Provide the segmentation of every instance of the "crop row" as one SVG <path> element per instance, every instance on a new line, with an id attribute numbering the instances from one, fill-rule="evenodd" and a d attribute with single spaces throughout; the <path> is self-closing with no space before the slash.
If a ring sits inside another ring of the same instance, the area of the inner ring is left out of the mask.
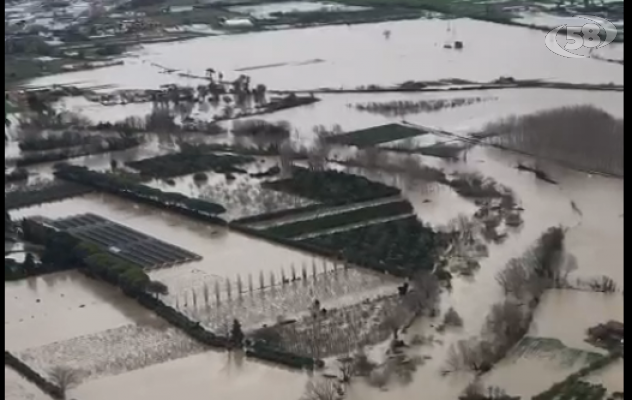
<path id="1" fill-rule="evenodd" d="M 398 195 L 401 193 L 399 189 L 380 183 L 372 181 L 364 177 L 331 170 L 321 171 L 314 171 L 303 168 L 295 167 L 291 178 L 264 183 L 261 185 L 273 190 L 279 191 L 328 204 L 347 204 Z"/>
<path id="2" fill-rule="evenodd" d="M 398 124 L 388 124 L 350 132 L 330 137 L 327 139 L 331 143 L 342 145 L 355 146 L 359 148 L 370 147 L 380 144 L 427 134 L 428 132 Z"/>
<path id="3" fill-rule="evenodd" d="M 266 230 L 267 233 L 284 237 L 289 238 L 295 237 L 303 234 L 315 232 L 358 223 L 375 219 L 411 213 L 413 209 L 412 205 L 407 201 L 399 201 L 395 202 L 366 207 L 345 212 L 321 217 L 316 216 L 312 219 L 293 222 L 272 227 Z"/>
<path id="4" fill-rule="evenodd" d="M 326 249 L 333 253 L 337 253 L 344 259 L 355 264 L 400 275 L 408 276 L 420 270 L 432 270 L 438 253 L 446 245 L 440 234 L 435 233 L 431 228 L 425 226 L 414 215 L 407 218 L 368 226 L 309 239 L 301 241 L 315 247 Z"/>
<path id="5" fill-rule="evenodd" d="M 7 192 L 5 195 L 5 209 L 10 210 L 32 206 L 45 203 L 59 201 L 67 198 L 79 196 L 89 193 L 93 190 L 86 186 L 76 184 L 69 182 L 57 181 L 52 183 L 32 188 L 23 189 Z"/>
<path id="6" fill-rule="evenodd" d="M 68 165 L 57 167 L 54 175 L 61 179 L 86 185 L 105 192 L 138 202 L 164 209 L 193 218 L 216 224 L 225 225 L 225 221 L 215 215 L 226 212 L 226 209 L 219 204 L 197 199 L 193 199 L 181 194 L 165 192 L 130 180 L 121 176 L 93 171 L 85 167 Z"/>
<path id="7" fill-rule="evenodd" d="M 245 172 L 237 167 L 237 166 L 249 163 L 255 160 L 251 157 L 239 155 L 221 155 L 205 152 L 198 150 L 194 147 L 189 147 L 185 150 L 180 152 L 127 163 L 128 166 L 140 172 L 142 176 L 161 179 L 187 175 L 198 172 L 211 171 L 223 173 Z"/>

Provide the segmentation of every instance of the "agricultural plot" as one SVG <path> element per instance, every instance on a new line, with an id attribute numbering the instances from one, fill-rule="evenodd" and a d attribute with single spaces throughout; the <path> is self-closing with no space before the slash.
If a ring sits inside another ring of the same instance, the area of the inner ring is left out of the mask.
<path id="1" fill-rule="evenodd" d="M 96 215 L 88 213 L 50 222 L 54 227 L 67 232 L 78 238 L 95 244 L 106 249 L 127 261 L 149 269 L 169 266 L 182 263 L 201 260 L 200 256 L 183 249 L 158 240 L 139 232 Z"/>
<path id="2" fill-rule="evenodd" d="M 10 368 L 5 366 L 5 399 L 16 400 L 52 400 L 52 398 L 43 393 L 40 389 L 17 373 L 17 372 Z"/>
<path id="3" fill-rule="evenodd" d="M 331 205 L 340 205 L 399 195 L 401 193 L 399 189 L 358 176 L 330 170 L 322 171 L 313 171 L 302 168 L 294 168 L 292 178 L 263 183 L 264 187 Z"/>
<path id="4" fill-rule="evenodd" d="M 199 353 L 208 350 L 205 346 L 193 340 L 175 328 L 162 321 L 157 321 L 150 325 L 140 325 L 132 324 L 88 335 L 72 338 L 38 347 L 26 349 L 16 354 L 19 358 L 33 369 L 44 375 L 54 367 L 60 365 L 80 371 L 81 381 L 86 381 L 119 374 Z"/>
<path id="5" fill-rule="evenodd" d="M 39 204 L 63 200 L 69 198 L 84 195 L 89 193 L 93 190 L 91 188 L 73 183 L 60 181 L 55 181 L 47 184 L 31 187 L 27 187 L 11 191 L 5 193 L 5 209 L 10 210 L 33 206 Z"/>
<path id="6" fill-rule="evenodd" d="M 345 259 L 355 264 L 381 271 L 387 271 L 396 275 L 408 275 L 420 270 L 432 270 L 438 256 L 445 244 L 440 235 L 424 225 L 414 215 L 410 217 L 340 232 L 329 235 L 323 235 L 306 239 L 301 242 L 332 253 L 338 253 Z"/>
<path id="7" fill-rule="evenodd" d="M 288 319 L 301 317 L 309 312 L 315 298 L 319 299 L 322 306 L 331 309 L 358 303 L 365 300 L 395 293 L 400 280 L 390 277 L 353 268 L 346 268 L 341 264 L 323 263 L 309 265 L 303 264 L 300 270 L 292 268 L 269 276 L 250 277 L 244 281 L 218 283 L 190 289 L 170 295 L 163 300 L 212 331 L 227 334 L 233 319 L 238 318 L 245 330 L 258 329 L 264 324 L 273 325 L 279 318 Z M 233 289 L 228 289 L 226 285 L 231 285 Z"/>
<path id="8" fill-rule="evenodd" d="M 395 295 L 388 295 L 362 301 L 351 305 L 330 310 L 324 315 L 316 319 L 311 316 L 307 316 L 293 324 L 280 324 L 270 328 L 277 342 L 274 344 L 287 351 L 306 356 L 328 357 L 353 353 L 359 348 L 383 342 L 389 338 L 393 332 L 388 321 L 390 316 L 396 313 L 401 313 L 400 318 L 404 321 L 412 317 L 412 312 L 401 307 L 399 297 Z"/>
<path id="9" fill-rule="evenodd" d="M 183 152 L 165 155 L 133 162 L 127 163 L 128 166 L 139 171 L 141 175 L 153 178 L 169 178 L 186 175 L 198 172 L 208 171 L 212 171 L 220 173 L 228 173 L 245 172 L 237 167 L 254 161 L 253 157 L 236 155 L 221 155 L 192 150 L 188 150 Z"/>
<path id="10" fill-rule="evenodd" d="M 51 368 L 60 366 L 75 369 L 79 372 L 82 383 L 99 377 L 114 375 L 202 352 L 206 348 L 127 297 L 119 290 L 105 283 L 88 278 L 74 271 L 54 274 L 5 284 L 5 348 L 43 376 L 47 376 Z M 41 397 L 24 397 L 37 399 Z"/>
<path id="11" fill-rule="evenodd" d="M 384 143 L 410 138 L 431 133 L 419 129 L 398 124 L 387 124 L 366 129 L 358 130 L 330 137 L 328 141 L 333 144 L 352 146 L 360 148 L 371 147 Z"/>
<path id="12" fill-rule="evenodd" d="M 304 234 L 342 227 L 376 219 L 409 214 L 413 212 L 413 206 L 407 201 L 399 201 L 374 206 L 364 207 L 357 209 L 353 209 L 346 212 L 322 216 L 316 216 L 312 219 L 298 221 L 274 226 L 265 230 L 264 232 L 273 235 L 291 239 Z"/>

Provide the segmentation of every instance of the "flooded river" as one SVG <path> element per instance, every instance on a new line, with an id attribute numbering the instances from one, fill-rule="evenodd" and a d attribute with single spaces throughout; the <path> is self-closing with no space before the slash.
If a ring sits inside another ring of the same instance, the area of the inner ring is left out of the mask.
<path id="1" fill-rule="evenodd" d="M 516 27 L 465 19 L 452 21 L 458 40 L 464 41 L 465 48 L 461 51 L 443 49 L 443 44 L 448 38 L 448 21 L 436 19 L 418 20 L 347 26 L 333 26 L 236 35 L 226 35 L 193 40 L 187 42 L 151 45 L 125 59 L 125 65 L 35 79 L 33 86 L 78 83 L 88 85 L 114 85 L 120 88 L 153 88 L 170 83 L 197 85 L 205 81 L 164 74 L 155 64 L 204 77 L 207 67 L 223 72 L 229 79 L 241 73 L 236 70 L 248 68 L 254 83 L 264 83 L 270 89 L 312 89 L 322 87 L 354 87 L 373 84 L 389 85 L 411 80 L 435 80 L 449 78 L 459 78 L 477 81 L 489 81 L 502 76 L 512 76 L 518 79 L 543 79 L 581 83 L 623 83 L 623 66 L 589 59 L 570 59 L 558 56 L 546 49 L 543 32 Z M 382 36 L 385 29 L 391 32 L 390 40 Z M 276 65 L 269 68 L 253 68 L 267 65 Z M 199 57 L 206 53 L 213 57 Z"/>

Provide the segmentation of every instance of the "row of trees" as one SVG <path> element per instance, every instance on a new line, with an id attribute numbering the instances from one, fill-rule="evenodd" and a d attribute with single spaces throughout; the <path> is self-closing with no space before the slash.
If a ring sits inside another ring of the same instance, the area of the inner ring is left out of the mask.
<path id="1" fill-rule="evenodd" d="M 465 98 L 457 98 L 409 101 L 372 102 L 364 103 L 358 103 L 354 106 L 357 110 L 390 116 L 403 116 L 405 115 L 440 111 L 441 110 L 470 105 L 485 101 L 491 100 L 490 98 L 478 97 L 469 97 Z"/>
<path id="2" fill-rule="evenodd" d="M 96 154 L 107 153 L 130 149 L 138 146 L 142 144 L 142 138 L 123 135 L 115 137 L 104 137 L 86 146 L 82 146 L 75 148 L 65 148 L 58 151 L 32 153 L 26 154 L 16 160 L 17 167 L 24 167 L 36 164 L 63 161 L 73 158 Z"/>
<path id="3" fill-rule="evenodd" d="M 265 188 L 281 191 L 328 204 L 347 204 L 398 195 L 401 193 L 399 189 L 380 183 L 375 182 L 363 177 L 332 170 L 312 170 L 296 167 L 292 167 L 292 177 L 285 179 L 264 184 Z"/>
<path id="4" fill-rule="evenodd" d="M 86 185 L 116 195 L 132 199 L 139 202 L 160 207 L 183 214 L 217 223 L 224 223 L 216 215 L 227 211 L 224 207 L 216 203 L 197 199 L 193 199 L 179 193 L 165 192 L 139 183 L 123 176 L 93 171 L 85 167 L 69 165 L 61 165 L 56 169 L 55 174 L 58 178 Z"/>
<path id="5" fill-rule="evenodd" d="M 57 181 L 54 181 L 41 184 L 30 185 L 26 187 L 10 191 L 5 193 L 5 208 L 9 210 L 17 209 L 45 203 L 57 201 L 72 197 L 83 195 L 92 191 L 89 187 L 69 182 Z"/>
<path id="6" fill-rule="evenodd" d="M 490 124 L 485 128 L 486 132 L 495 134 L 487 140 L 491 144 L 530 154 L 536 157 L 561 162 L 572 167 L 593 172 L 610 174 L 622 177 L 624 173 L 623 134 L 623 121 L 594 106 L 585 105 L 548 110 L 525 116 L 507 118 Z"/>
<path id="7" fill-rule="evenodd" d="M 447 356 L 445 373 L 461 370 L 470 370 L 481 374 L 490 370 L 496 362 L 500 361 L 527 332 L 531 323 L 533 312 L 545 290 L 556 287 L 565 279 L 568 269 L 564 259 L 564 228 L 554 227 L 543 233 L 535 245 L 522 256 L 511 260 L 503 271 L 499 272 L 497 279 L 507 295 L 504 300 L 494 305 L 487 317 L 480 338 L 471 338 L 459 341 L 452 345 Z"/>
<path id="8" fill-rule="evenodd" d="M 253 157 L 236 155 L 222 155 L 201 151 L 193 147 L 188 147 L 177 153 L 169 154 L 127 163 L 128 166 L 140 172 L 142 176 L 153 178 L 168 178 L 211 170 L 220 173 L 245 173 L 245 170 L 237 167 L 254 161 Z"/>

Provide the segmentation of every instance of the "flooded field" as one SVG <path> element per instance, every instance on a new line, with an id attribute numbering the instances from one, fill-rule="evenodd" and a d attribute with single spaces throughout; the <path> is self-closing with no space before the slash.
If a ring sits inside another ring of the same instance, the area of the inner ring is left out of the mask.
<path id="1" fill-rule="evenodd" d="M 47 375 L 52 368 L 61 366 L 77 370 L 82 382 L 104 376 L 113 375 L 201 352 L 206 348 L 189 338 L 125 296 L 121 292 L 107 284 L 89 279 L 76 272 L 63 272 L 5 284 L 5 349 L 9 350 L 29 366 L 43 375 Z"/>
<path id="2" fill-rule="evenodd" d="M 555 55 L 544 46 L 544 32 L 465 19 L 451 21 L 456 39 L 465 42 L 462 52 L 443 49 L 448 21 L 436 19 L 301 29 L 211 37 L 179 43 L 149 45 L 125 57 L 123 66 L 46 77 L 30 82 L 35 86 L 52 84 L 105 85 L 128 89 L 157 88 L 163 84 L 200 85 L 207 81 L 166 73 L 156 64 L 201 77 L 209 67 L 231 79 L 243 73 L 272 90 L 302 90 L 397 84 L 409 80 L 434 80 L 454 77 L 485 82 L 502 76 L 582 83 L 623 83 L 623 66 L 592 59 L 569 59 Z M 73 271 L 5 284 L 5 347 L 42 373 L 59 364 L 81 369 L 84 381 L 68 395 L 79 400 L 170 400 L 180 397 L 187 400 L 245 400 L 265 398 L 298 400 L 309 377 L 243 358 L 239 353 L 209 352 L 108 285 L 88 279 Z M 578 172 L 550 163 L 486 147 L 474 147 L 461 160 L 449 162 L 435 157 L 415 156 L 414 160 L 452 172 L 476 172 L 514 190 L 525 223 L 501 243 L 489 243 L 489 256 L 480 260 L 480 268 L 471 277 L 453 277 L 451 291 L 443 290 L 441 312 L 454 308 L 463 320 L 463 327 L 438 332 L 439 319 L 420 318 L 402 336 L 408 341 L 423 336 L 425 341 L 406 350 L 424 361 L 405 379 L 391 378 L 381 391 L 358 378 L 348 386 L 346 400 L 396 400 L 423 397 L 433 400 L 454 400 L 474 377 L 467 373 L 442 375 L 451 343 L 480 334 L 491 307 L 505 297 L 495 277 L 509 261 L 527 251 L 548 227 L 566 226 L 566 251 L 578 263 L 570 281 L 608 275 L 623 289 L 623 180 Z M 240 318 L 246 331 L 279 319 L 303 317 L 315 298 L 326 308 L 344 307 L 368 299 L 395 293 L 400 281 L 351 267 L 347 269 L 317 257 L 106 195 L 95 194 L 11 212 L 13 219 L 37 215 L 56 218 L 91 212 L 203 256 L 201 261 L 150 272 L 151 278 L 166 283 L 170 292 L 161 299 L 207 327 L 226 334 L 233 318 Z M 623 93 L 543 89 L 508 89 L 436 93 L 320 94 L 321 102 L 259 117 L 268 121 L 286 120 L 293 126 L 295 141 L 306 144 L 315 140 L 314 126 L 339 124 L 344 131 L 403 121 L 463 134 L 475 132 L 498 118 L 587 103 L 623 119 Z M 594 354 L 604 352 L 584 342 L 586 329 L 611 319 L 623 321 L 623 296 L 571 290 L 547 291 L 536 309 L 528 337 L 483 378 L 485 384 L 497 385 L 526 399 L 581 368 Z M 269 194 L 244 175 L 231 182 L 213 173 L 205 184 L 196 184 L 191 176 L 176 178 L 173 184 L 153 180 L 152 187 L 218 201 L 228 207 L 227 219 L 305 203 L 298 199 Z M 400 176 L 349 170 L 400 187 L 421 220 L 437 228 L 460 215 L 472 216 L 479 207 L 450 188 Z M 367 102 L 418 101 L 480 97 L 490 99 L 464 106 L 392 117 L 360 110 L 354 105 Z M 102 170 L 114 159 L 120 162 L 143 159 L 175 150 L 177 139 L 194 140 L 188 136 L 161 135 L 146 145 L 125 152 L 73 159 L 72 163 Z M 151 112 L 151 104 L 106 106 L 68 97 L 58 106 L 81 113 L 94 121 L 114 121 Z M 5 396 L 14 400 L 47 399 L 28 383 L 5 368 Z M 585 379 L 623 391 L 623 360 Z M 515 167 L 522 162 L 544 170 L 557 184 L 547 183 Z M 602 58 L 623 59 L 623 45 L 615 44 L 598 51 Z M 32 167 L 32 181 L 51 177 L 52 163 Z M 449 141 L 445 136 L 429 134 L 410 141 L 417 145 Z M 212 118 L 213 110 L 196 105 L 191 115 L 199 119 Z M 377 363 L 384 360 L 383 344 L 365 350 Z M 248 10 L 258 15 L 280 11 L 274 4 Z M 194 139 L 209 142 L 230 142 L 231 134 Z M 10 158 L 20 155 L 15 143 L 5 146 Z M 258 169 L 270 167 L 275 162 L 267 159 Z M 289 3 L 282 7 L 304 7 L 306 3 Z"/>
<path id="3" fill-rule="evenodd" d="M 228 400 L 238 400 L 258 398 L 272 394 L 277 400 L 297 400 L 302 393 L 307 377 L 303 374 L 292 372 L 262 363 L 250 361 L 236 354 L 220 352 L 207 352 L 202 354 L 158 365 L 129 373 L 92 382 L 70 392 L 79 399 L 108 400 L 115 398 L 122 400 L 150 399 L 155 400 L 170 400 L 181 397 L 191 400 L 206 400 L 213 398 Z"/>
<path id="4" fill-rule="evenodd" d="M 172 268 L 152 271 L 152 276 L 168 285 L 174 293 L 202 279 L 226 279 L 235 280 L 240 274 L 243 278 L 248 274 L 258 275 L 260 271 L 267 274 L 271 271 L 278 272 L 282 267 L 288 269 L 291 264 L 311 263 L 312 256 L 274 245 L 233 232 L 228 232 L 221 228 L 202 223 L 198 223 L 182 217 L 139 205 L 107 195 L 90 195 L 82 197 L 11 212 L 14 218 L 38 215 L 44 215 L 50 218 L 60 218 L 77 214 L 90 212 L 195 253 L 202 256 L 203 260 Z"/>
<path id="5" fill-rule="evenodd" d="M 39 390 L 37 387 L 26 380 L 13 370 L 10 368 L 5 366 L 5 399 L 10 400 L 52 400 L 52 399 Z"/>
<path id="6" fill-rule="evenodd" d="M 234 12 L 248 14 L 256 18 L 271 18 L 273 13 L 303 12 L 326 11 L 358 11 L 367 9 L 367 7 L 363 7 L 345 6 L 337 3 L 312 1 L 307 2 L 287 1 L 288 2 L 276 3 L 272 3 L 248 6 L 237 6 L 231 7 L 228 9 Z"/>
<path id="7" fill-rule="evenodd" d="M 294 269 L 283 270 L 275 275 L 278 282 L 270 282 L 271 277 L 260 275 L 244 279 L 241 293 L 238 283 L 230 282 L 233 288 L 228 290 L 228 283 L 199 280 L 178 292 L 163 300 L 213 331 L 227 333 L 233 319 L 237 317 L 246 330 L 260 328 L 263 324 L 272 325 L 280 319 L 296 318 L 308 314 L 314 300 L 318 299 L 323 307 L 332 309 L 395 293 L 400 280 L 357 269 L 343 269 L 342 265 L 336 266 L 326 263 L 319 265 L 315 262 L 309 266 L 304 264 Z M 292 271 L 296 271 L 296 280 L 292 281 Z M 306 271 L 303 276 L 302 269 Z"/>
<path id="8" fill-rule="evenodd" d="M 120 88 L 153 88 L 170 83 L 197 85 L 205 81 L 164 74 L 153 63 L 202 76 L 208 67 L 222 72 L 230 79 L 239 74 L 236 70 L 271 64 L 284 64 L 276 68 L 252 69 L 248 72 L 254 82 L 264 82 L 269 89 L 313 89 L 321 87 L 354 87 L 371 84 L 388 85 L 411 80 L 435 80 L 447 78 L 459 78 L 477 81 L 489 81 L 502 76 L 512 76 L 518 79 L 542 79 L 586 83 L 623 83 L 623 66 L 587 59 L 578 60 L 556 56 L 545 47 L 542 32 L 522 28 L 464 19 L 453 21 L 459 39 L 465 42 L 464 51 L 456 52 L 442 48 L 446 39 L 447 20 L 417 20 L 347 26 L 338 26 L 212 37 L 176 43 L 147 46 L 137 54 L 125 59 L 125 65 L 95 70 L 52 76 L 34 80 L 31 85 L 40 86 L 55 84 L 114 85 Z M 197 55 L 214 53 L 213 61 Z M 387 41 L 382 35 L 387 29 L 392 33 Z M 325 60 L 315 64 L 304 62 L 315 59 Z"/>
<path id="9" fill-rule="evenodd" d="M 104 283 L 91 280 L 76 272 L 63 272 L 22 281 L 5 283 L 5 348 L 11 351 L 18 351 L 81 336 L 88 335 L 153 318 L 116 290 Z M 40 327 L 46 327 L 45 331 Z"/>
<path id="10" fill-rule="evenodd" d="M 313 128 L 318 125 L 330 127 L 338 123 L 345 132 L 405 120 L 412 123 L 463 134 L 482 129 L 488 123 L 498 119 L 515 115 L 524 115 L 555 107 L 592 104 L 618 117 L 623 117 L 623 93 L 546 89 L 504 89 L 482 91 L 418 93 L 385 93 L 376 98 L 375 94 L 317 94 L 323 100 L 314 104 L 261 116 L 253 117 L 273 122 L 284 120 L 290 122 L 295 131 L 295 139 L 308 144 L 314 137 Z M 492 100 L 459 107 L 402 116 L 389 116 L 358 110 L 353 106 L 367 102 L 416 101 L 427 101 L 458 98 L 492 98 Z M 151 112 L 152 104 L 140 104 L 105 106 L 89 102 L 81 98 L 65 98 L 59 106 L 82 114 L 96 122 L 112 122 L 121 120 L 128 116 L 145 116 Z M 423 145 L 446 141 L 445 137 L 430 134 L 411 140 L 418 145 Z M 215 114 L 207 107 L 195 106 L 192 116 L 203 119 L 210 119 Z M 230 140 L 227 134 L 204 139 L 219 142 Z M 231 123 L 223 123 L 229 128 Z M 398 144 L 392 141 L 389 146 Z"/>
<path id="11" fill-rule="evenodd" d="M 177 192 L 190 197 L 204 199 L 222 204 L 228 211 L 221 216 L 229 220 L 271 212 L 305 206 L 314 202 L 303 198 L 268 189 L 262 186 L 260 181 L 245 175 L 239 175 L 229 181 L 224 175 L 211 173 L 207 174 L 209 179 L 205 182 L 196 182 L 192 175 L 181 177 L 174 179 L 174 186 L 162 181 L 154 181 L 148 184 L 164 191 Z M 265 166 L 260 170 L 266 170 L 277 163 Z"/>

